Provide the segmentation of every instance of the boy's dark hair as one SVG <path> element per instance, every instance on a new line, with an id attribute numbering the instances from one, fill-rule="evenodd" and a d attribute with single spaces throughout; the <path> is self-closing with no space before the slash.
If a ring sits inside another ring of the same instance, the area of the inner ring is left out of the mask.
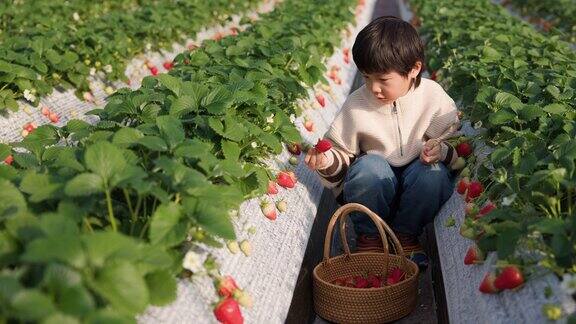
<path id="1" fill-rule="evenodd" d="M 385 16 L 376 19 L 361 30 L 356 39 L 352 49 L 353 57 L 354 61 L 361 72 L 369 74 L 374 73 L 383 73 L 396 72 L 405 77 L 406 77 L 418 60 L 422 63 L 422 68 L 415 81 L 415 87 L 419 86 L 425 63 L 424 46 L 417 32 L 413 26 L 399 18 L 391 16 Z"/>

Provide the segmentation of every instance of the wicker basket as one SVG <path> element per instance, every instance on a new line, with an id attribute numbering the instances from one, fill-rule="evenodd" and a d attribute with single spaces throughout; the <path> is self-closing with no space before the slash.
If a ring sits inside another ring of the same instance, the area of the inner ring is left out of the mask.
<path id="1" fill-rule="evenodd" d="M 417 265 L 405 257 L 401 246 L 393 232 L 383 220 L 363 205 L 351 203 L 343 206 L 336 211 L 330 220 L 324 244 L 324 254 L 323 261 L 315 267 L 313 272 L 314 304 L 316 313 L 327 320 L 338 323 L 384 323 L 396 320 L 410 314 L 416 306 L 419 270 Z M 381 236 L 384 248 L 384 252 L 365 252 L 351 254 L 345 235 L 345 221 L 349 213 L 355 211 L 364 212 L 374 221 Z M 377 288 L 356 288 L 340 286 L 332 283 L 334 279 L 350 276 L 361 275 L 368 272 L 386 275 L 389 269 L 397 266 L 406 272 L 406 276 L 404 280 L 396 284 Z M 341 236 L 345 254 L 330 258 L 329 254 L 334 225 L 340 219 Z M 390 254 L 386 232 L 392 241 L 396 254 Z"/>

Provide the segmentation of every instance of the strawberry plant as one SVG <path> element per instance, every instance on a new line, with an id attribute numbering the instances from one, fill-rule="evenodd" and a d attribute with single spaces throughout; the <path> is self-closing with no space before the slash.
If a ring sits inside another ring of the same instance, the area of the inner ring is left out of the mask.
<path id="1" fill-rule="evenodd" d="M 25 99 L 37 106 L 41 96 L 49 95 L 55 87 L 74 88 L 79 98 L 89 90 L 88 76 L 101 72 L 110 81 L 127 79 L 124 74 L 128 62 L 136 55 L 148 50 L 170 49 L 173 42 L 181 42 L 194 35 L 207 24 L 227 20 L 230 14 L 254 8 L 261 1 L 253 0 L 221 0 L 208 2 L 196 0 L 169 2 L 123 0 L 119 1 L 105 1 L 104 5 L 84 0 L 77 0 L 59 4 L 48 0 L 18 3 L 6 2 L 0 5 L 0 79 L 0 110 L 18 110 L 17 100 Z M 158 67 L 153 67 L 152 74 L 158 73 Z"/>
<path id="2" fill-rule="evenodd" d="M 201 257 L 191 250 L 183 253 L 183 248 L 200 242 L 215 247 L 221 246 L 219 239 L 237 241 L 230 215 L 243 201 L 267 193 L 270 179 L 274 179 L 263 159 L 282 152 L 282 143 L 301 143 L 299 131 L 288 116 L 297 113 L 296 101 L 308 97 L 308 89 L 324 81 L 324 61 L 340 43 L 340 35 L 333 30 L 344 30 L 353 18 L 350 2 L 343 0 L 328 3 L 308 0 L 284 2 L 255 25 L 234 37 L 206 41 L 202 47 L 179 54 L 170 73 L 145 78 L 139 90 L 122 89 L 112 96 L 105 107 L 91 112 L 100 118 L 94 125 L 75 119 L 62 127 L 47 124 L 34 129 L 20 142 L 0 145 L 0 187 L 0 280 L 6 289 L 0 293 L 0 307 L 3 317 L 11 321 L 98 321 L 130 322 L 149 305 L 165 305 L 176 297 L 176 275 L 188 276 L 217 265 L 213 257 Z M 229 296 L 215 307 L 214 315 L 223 321 L 242 322 L 238 301 Z M 293 171 L 284 170 L 278 174 L 284 187 L 294 187 L 297 181 Z M 237 247 L 248 257 L 252 252 L 250 242 L 244 239 Z M 249 296 L 241 294 L 242 304 L 251 305 Z M 222 286 L 223 290 L 239 292 L 228 283 Z M 273 123 L 266 121 L 272 112 Z"/>
<path id="3" fill-rule="evenodd" d="M 576 56 L 570 45 L 553 37 L 547 38 L 528 24 L 511 15 L 503 8 L 488 1 L 435 1 L 411 0 L 422 24 L 420 32 L 427 40 L 428 67 L 438 73 L 439 80 L 457 100 L 472 124 L 482 125 L 485 129 L 474 141 L 483 142 L 491 149 L 486 160 L 476 160 L 471 177 L 479 182 L 460 181 L 458 192 L 465 193 L 468 201 L 474 201 L 483 208 L 477 220 L 467 218 L 461 229 L 462 235 L 475 240 L 482 251 L 497 251 L 501 264 L 517 264 L 522 266 L 522 281 L 539 268 L 546 268 L 560 275 L 567 272 L 574 272 L 573 266 L 576 262 L 576 210 L 575 206 L 576 162 L 576 109 Z M 486 292 L 495 292 L 493 275 L 488 277 L 480 289 Z"/>
<path id="4" fill-rule="evenodd" d="M 560 0 L 544 2 L 535 0 L 506 0 L 501 3 L 505 5 L 509 4 L 521 14 L 528 17 L 529 21 L 540 26 L 543 31 L 549 32 L 553 29 L 557 29 L 560 33 L 560 37 L 570 42 L 576 42 L 576 7 L 573 1 L 567 0 Z"/>

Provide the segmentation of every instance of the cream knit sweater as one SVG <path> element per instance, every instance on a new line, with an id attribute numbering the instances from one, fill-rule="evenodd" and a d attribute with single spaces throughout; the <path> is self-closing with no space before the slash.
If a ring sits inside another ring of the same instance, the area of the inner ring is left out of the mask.
<path id="1" fill-rule="evenodd" d="M 326 187 L 334 189 L 334 193 L 338 195 L 342 190 L 342 183 L 349 166 L 357 156 L 363 153 L 376 154 L 383 156 L 391 166 L 400 167 L 409 163 L 420 155 L 424 143 L 429 139 L 438 139 L 442 141 L 449 138 L 460 126 L 455 103 L 439 84 L 431 80 L 423 78 L 418 88 L 413 88 L 406 94 L 398 99 L 392 104 L 382 104 L 364 85 L 349 95 L 324 137 L 333 143 L 333 148 L 326 153 L 328 161 L 324 167 L 318 170 L 321 180 Z M 441 142 L 442 161 L 449 166 L 458 158 L 454 149 L 446 143 Z"/>

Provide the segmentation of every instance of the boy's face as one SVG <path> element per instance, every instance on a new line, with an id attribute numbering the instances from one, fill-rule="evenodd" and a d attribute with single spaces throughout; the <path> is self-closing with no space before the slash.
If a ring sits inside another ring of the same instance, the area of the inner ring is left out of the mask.
<path id="1" fill-rule="evenodd" d="M 420 71 L 421 67 L 421 63 L 418 61 L 414 68 L 409 72 L 408 76 L 403 76 L 396 72 L 363 74 L 366 84 L 367 89 L 370 90 L 374 97 L 384 104 L 389 104 L 406 94 L 410 88 L 412 82 L 416 77 Z"/>

